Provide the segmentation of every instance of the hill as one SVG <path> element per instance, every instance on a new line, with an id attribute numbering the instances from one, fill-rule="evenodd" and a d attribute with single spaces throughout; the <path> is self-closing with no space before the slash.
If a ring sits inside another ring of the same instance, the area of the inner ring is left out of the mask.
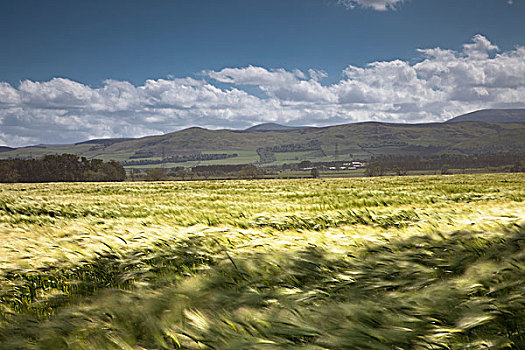
<path id="1" fill-rule="evenodd" d="M 100 145 L 108 146 L 113 144 L 125 141 L 133 140 L 133 138 L 110 138 L 106 139 L 93 139 L 81 142 L 75 143 L 75 145 L 89 144 Z"/>
<path id="2" fill-rule="evenodd" d="M 248 131 L 288 131 L 288 130 L 305 128 L 307 127 L 301 127 L 287 126 L 275 123 L 262 123 L 264 124 L 259 124 L 246 129 Z"/>
<path id="3" fill-rule="evenodd" d="M 13 148 L 5 146 L 0 146 L 0 152 L 5 152 L 15 150 L 15 148 Z"/>
<path id="4" fill-rule="evenodd" d="M 473 112 L 458 116 L 447 121 L 447 123 L 466 122 L 488 122 L 511 123 L 525 123 L 525 109 L 487 109 Z"/>
<path id="5" fill-rule="evenodd" d="M 167 134 L 113 142 L 80 143 L 72 145 L 58 145 L 20 148 L 0 153 L 0 158 L 22 158 L 37 157 L 47 154 L 71 153 L 89 158 L 113 159 L 123 162 L 125 166 L 157 166 L 163 162 L 167 167 L 218 164 L 241 164 L 262 162 L 269 165 L 299 162 L 304 160 L 319 161 L 328 161 L 361 158 L 368 158 L 375 155 L 429 155 L 449 153 L 468 154 L 490 152 L 525 151 L 525 123 L 504 123 L 462 122 L 419 124 L 391 124 L 372 122 L 348 124 L 318 128 L 296 128 L 285 130 L 260 132 L 255 130 L 209 130 L 195 127 Z"/>

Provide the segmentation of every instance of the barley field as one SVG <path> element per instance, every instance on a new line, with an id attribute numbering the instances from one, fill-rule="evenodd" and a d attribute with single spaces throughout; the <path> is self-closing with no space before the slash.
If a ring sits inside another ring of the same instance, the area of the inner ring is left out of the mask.
<path id="1" fill-rule="evenodd" d="M 525 174 L 472 175 L 330 179 L 185 182 L 0 184 L 0 349 L 398 349 L 525 349 Z"/>

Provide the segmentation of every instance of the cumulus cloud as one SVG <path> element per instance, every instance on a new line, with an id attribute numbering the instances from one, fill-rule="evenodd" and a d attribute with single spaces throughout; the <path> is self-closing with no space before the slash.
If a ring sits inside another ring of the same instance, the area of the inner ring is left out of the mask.
<path id="1" fill-rule="evenodd" d="M 245 68 L 226 68 L 217 72 L 208 72 L 209 77 L 223 83 L 230 83 L 238 85 L 251 85 L 256 86 L 264 92 L 271 98 L 277 99 L 281 101 L 288 101 L 335 102 L 335 96 L 328 90 L 320 84 L 318 80 L 323 77 L 323 73 L 318 71 L 311 70 L 309 73 L 311 79 L 307 80 L 306 76 L 302 71 L 296 70 L 293 72 L 289 72 L 283 69 L 270 70 L 260 67 L 249 66 Z"/>
<path id="2" fill-rule="evenodd" d="M 398 60 L 373 62 L 363 67 L 350 65 L 343 71 L 341 80 L 328 85 L 321 84 L 327 73 L 313 69 L 304 72 L 299 70 L 271 69 L 253 66 L 204 72 L 201 79 L 190 78 L 148 80 L 138 87 L 126 81 L 106 80 L 99 89 L 64 78 L 55 78 L 45 82 L 23 81 L 17 87 L 0 81 L 0 144 L 15 146 L 43 143 L 63 143 L 103 137 L 136 137 L 169 132 L 192 126 L 215 128 L 244 128 L 257 123 L 270 121 L 298 125 L 325 125 L 372 120 L 390 122 L 423 122 L 442 121 L 459 114 L 482 108 L 525 108 L 525 46 L 502 52 L 483 35 L 476 35 L 459 50 L 436 48 L 418 49 L 418 59 L 408 61 Z M 262 93 L 254 94 L 254 88 Z"/>
<path id="3" fill-rule="evenodd" d="M 313 80 L 318 81 L 319 81 L 329 76 L 328 75 L 325 71 L 322 70 L 310 69 L 309 68 L 308 73 Z"/>

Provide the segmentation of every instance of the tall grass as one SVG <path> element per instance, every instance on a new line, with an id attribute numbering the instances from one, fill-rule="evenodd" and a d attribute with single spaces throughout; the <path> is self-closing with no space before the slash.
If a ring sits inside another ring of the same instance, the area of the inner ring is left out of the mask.
<path id="1" fill-rule="evenodd" d="M 298 348 L 321 349 L 486 349 L 525 348 L 525 236 L 524 175 L 498 175 L 337 180 L 196 182 L 163 183 L 2 185 L 0 199 L 0 349 L 200 349 Z"/>

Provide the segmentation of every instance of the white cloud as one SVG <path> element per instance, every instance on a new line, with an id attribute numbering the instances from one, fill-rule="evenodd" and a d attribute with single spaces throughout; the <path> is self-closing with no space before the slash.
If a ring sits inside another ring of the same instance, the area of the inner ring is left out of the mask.
<path id="1" fill-rule="evenodd" d="M 405 0 L 338 0 L 338 3 L 344 6 L 349 9 L 353 9 L 357 7 L 370 8 L 375 9 L 373 10 L 383 11 L 391 9 L 395 9 L 397 5 L 403 2 Z"/>
<path id="2" fill-rule="evenodd" d="M 17 90 L 13 88 L 10 84 L 4 82 L 0 82 L 0 110 L 4 105 L 4 107 L 17 104 L 20 103 L 20 97 Z"/>
<path id="3" fill-rule="evenodd" d="M 309 68 L 308 73 L 313 80 L 318 81 L 319 81 L 329 76 L 328 75 L 325 71 L 322 70 L 310 69 Z"/>
<path id="4" fill-rule="evenodd" d="M 486 59 L 489 55 L 490 52 L 497 51 L 499 50 L 498 46 L 494 45 L 485 37 L 477 33 L 472 39 L 472 43 L 464 44 L 463 47 L 463 51 L 467 57 L 468 56 L 472 58 L 482 59 Z"/>
<path id="5" fill-rule="evenodd" d="M 341 5 L 350 10 L 357 8 L 367 8 L 379 11 L 394 10 L 398 7 L 398 5 L 404 2 L 406 0 L 337 0 L 337 3 Z M 509 5 L 513 5 L 513 0 L 505 0 Z"/>
<path id="6" fill-rule="evenodd" d="M 397 60 L 373 62 L 363 67 L 349 65 L 338 82 L 328 85 L 321 84 L 326 72 L 311 69 L 306 73 L 298 70 L 272 69 L 252 66 L 205 72 L 202 79 L 189 78 L 148 80 L 138 87 L 126 81 L 106 80 L 100 88 L 94 88 L 68 79 L 58 78 L 43 82 L 23 81 L 16 87 L 0 81 L 0 144 L 15 146 L 31 144 L 76 142 L 91 138 L 110 137 L 136 137 L 169 132 L 192 126 L 215 128 L 243 128 L 257 123 L 269 121 L 299 125 L 321 125 L 370 120 L 390 122 L 420 122 L 441 121 L 459 114 L 482 108 L 525 108 L 525 46 L 502 52 L 482 35 L 477 35 L 458 51 L 439 48 L 420 49 L 418 62 Z M 250 93 L 255 86 L 263 95 Z"/>
<path id="7" fill-rule="evenodd" d="M 249 66 L 245 68 L 226 68 L 217 72 L 212 71 L 207 73 L 209 77 L 223 83 L 230 83 L 238 85 L 251 85 L 256 86 L 266 93 L 270 98 L 274 98 L 283 101 L 299 101 L 326 102 L 335 101 L 336 96 L 320 84 L 318 80 L 327 74 L 320 71 L 309 70 L 311 79 L 307 80 L 305 74 L 297 69 L 293 72 L 289 72 L 283 69 L 270 70 L 260 67 Z"/>
<path id="8" fill-rule="evenodd" d="M 226 83 L 233 83 L 239 85 L 262 85 L 267 86 L 293 83 L 299 78 L 304 78 L 304 73 L 297 70 L 294 72 L 289 72 L 283 69 L 278 69 L 271 71 L 261 67 L 249 66 L 245 68 L 226 68 L 218 72 L 213 71 L 207 72 L 210 77 L 218 81 Z"/>

